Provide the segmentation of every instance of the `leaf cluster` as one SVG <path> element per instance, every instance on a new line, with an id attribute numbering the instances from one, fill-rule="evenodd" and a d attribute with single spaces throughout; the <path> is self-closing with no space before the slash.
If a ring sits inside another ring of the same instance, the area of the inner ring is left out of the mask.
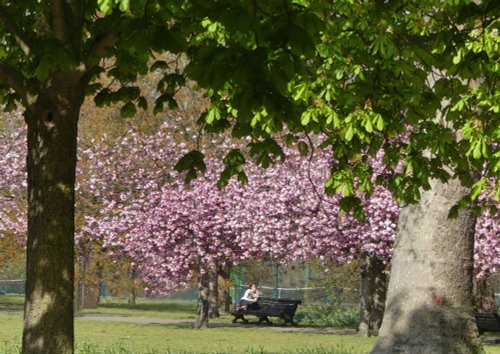
<path id="1" fill-rule="evenodd" d="M 150 100 L 154 101 L 153 113 L 178 106 L 174 95 L 188 78 L 195 81 L 212 103 L 200 120 L 208 132 L 219 133 L 229 130 L 235 138 L 248 138 L 248 153 L 263 167 L 282 159 L 281 135 L 288 134 L 305 155 L 306 149 L 299 139 L 310 134 L 324 136 L 323 147 L 329 147 L 332 153 L 331 177 L 326 190 L 344 195 L 343 208 L 357 211 L 361 204 L 355 189 L 369 196 L 375 184 L 387 186 L 399 201 L 413 203 L 419 199 L 421 190 L 430 188 L 429 180 L 458 178 L 472 190 L 460 205 L 468 204 L 489 188 L 497 200 L 500 194 L 498 178 L 500 164 L 499 139 L 500 96 L 498 92 L 500 5 L 495 0 L 473 1 L 398 0 L 389 2 L 344 0 L 332 2 L 321 0 L 241 0 L 171 1 L 88 0 L 77 2 L 58 2 L 62 10 L 45 2 L 0 2 L 0 101 L 6 111 L 13 110 L 18 102 L 28 105 L 33 97 L 69 76 L 81 76 L 82 86 L 99 106 L 122 102 L 122 117 L 132 117 L 139 107 L 147 111 Z M 226 167 L 219 183 L 223 187 L 233 175 L 245 182 L 242 155 L 230 150 L 225 160 Z M 195 152 L 179 162 L 179 170 L 188 171 L 190 180 L 203 171 L 202 156 Z M 372 178 L 373 172 L 366 164 L 367 158 L 375 155 L 383 151 L 383 168 L 387 173 L 376 180 Z M 158 76 L 154 94 L 147 97 L 141 88 L 141 76 L 149 72 Z"/>

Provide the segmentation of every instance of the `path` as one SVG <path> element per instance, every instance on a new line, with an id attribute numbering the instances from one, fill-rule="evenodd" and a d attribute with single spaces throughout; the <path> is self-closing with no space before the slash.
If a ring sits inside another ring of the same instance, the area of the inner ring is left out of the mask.
<path id="1" fill-rule="evenodd" d="M 285 332 L 305 332 L 316 333 L 337 334 L 341 334 L 345 335 L 358 333 L 353 329 L 316 328 L 314 327 L 288 327 L 276 325 L 275 326 L 263 325 L 259 325 L 250 323 L 246 324 L 238 323 L 232 323 L 210 322 L 208 326 L 213 328 L 218 327 L 231 327 L 252 328 L 256 328 L 268 330 L 273 330 Z M 77 314 L 75 318 L 83 318 L 92 320 L 124 322 L 133 323 L 148 324 L 171 325 L 193 327 L 195 321 L 154 318 L 138 317 L 108 316 L 85 314 Z"/>

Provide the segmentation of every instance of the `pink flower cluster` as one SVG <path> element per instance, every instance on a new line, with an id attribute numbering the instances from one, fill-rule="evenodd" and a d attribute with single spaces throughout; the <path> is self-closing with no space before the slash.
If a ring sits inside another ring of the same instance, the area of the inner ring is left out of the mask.
<path id="1" fill-rule="evenodd" d="M 133 129 L 117 141 L 104 136 L 91 142 L 88 146 L 80 146 L 77 179 L 77 210 L 84 215 L 77 233 L 77 243 L 80 250 L 97 244 L 117 261 L 125 259 L 133 264 L 148 285 L 151 293 L 165 293 L 191 284 L 198 271 L 210 265 L 238 264 L 250 259 L 274 259 L 284 263 L 313 258 L 328 258 L 338 265 L 351 261 L 362 252 L 369 252 L 385 262 L 390 262 L 396 231 L 398 207 L 387 190 L 378 185 L 369 198 L 362 198 L 366 219 L 361 223 L 351 215 L 340 212 L 338 195 L 326 195 L 324 186 L 331 169 L 331 154 L 318 148 L 313 156 L 301 156 L 294 148 L 283 148 L 287 159 L 264 170 L 249 161 L 244 167 L 250 182 L 245 186 L 233 180 L 222 190 L 217 189 L 216 184 L 222 170 L 221 156 L 224 151 L 239 146 L 244 150 L 244 144 L 208 139 L 205 150 L 207 171 L 189 185 L 183 184 L 183 177 L 172 169 L 178 158 L 196 146 L 195 130 L 178 120 L 163 125 L 153 132 L 145 133 Z M 0 136 L 0 236 L 13 232 L 24 237 L 26 230 L 26 178 L 24 165 L 26 149 L 24 131 L 16 130 L 13 134 Z M 476 233 L 476 265 L 479 275 L 500 270 L 499 217 L 486 213 L 478 219 Z M 371 162 L 375 174 L 382 173 L 380 155 Z"/>

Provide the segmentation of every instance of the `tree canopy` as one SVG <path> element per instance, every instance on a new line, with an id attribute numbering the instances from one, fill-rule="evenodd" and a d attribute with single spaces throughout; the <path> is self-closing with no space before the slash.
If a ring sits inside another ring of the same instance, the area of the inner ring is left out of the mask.
<path id="1" fill-rule="evenodd" d="M 273 10 L 272 24 L 268 24 L 267 11 L 256 9 L 260 21 L 245 30 L 253 36 L 241 36 L 242 26 L 234 27 L 229 17 L 207 13 L 214 36 L 204 39 L 202 48 L 193 55 L 187 73 L 206 89 L 213 102 L 205 117 L 205 123 L 214 129 L 230 127 L 235 136 L 251 134 L 254 138 L 249 150 L 264 167 L 274 157 L 282 154 L 272 135 L 284 131 L 293 134 L 325 133 L 329 138 L 322 145 L 331 147 L 333 164 L 326 190 L 340 192 L 345 196 L 343 206 L 348 210 L 361 203 L 355 196 L 355 188 L 369 193 L 373 190 L 372 171 L 365 163 L 367 157 L 384 149 L 383 165 L 389 172 L 401 166 L 398 173 L 377 179 L 375 183 L 387 186 L 399 201 L 414 202 L 419 198 L 421 188 L 428 189 L 430 177 L 445 181 L 457 175 L 465 185 L 472 187 L 470 195 L 461 201 L 462 206 L 477 198 L 484 189 L 493 187 L 492 193 L 498 200 L 499 136 L 497 91 L 498 69 L 498 5 L 493 1 L 449 1 L 437 3 L 433 1 L 370 2 L 342 1 L 329 5 L 324 2 L 298 1 L 291 4 L 300 13 L 290 14 L 287 6 Z M 230 11 L 242 11 L 245 2 L 225 2 Z M 241 173 L 234 166 L 236 160 L 227 166 L 231 173 Z M 289 26 L 288 31 L 281 31 L 282 26 Z"/>

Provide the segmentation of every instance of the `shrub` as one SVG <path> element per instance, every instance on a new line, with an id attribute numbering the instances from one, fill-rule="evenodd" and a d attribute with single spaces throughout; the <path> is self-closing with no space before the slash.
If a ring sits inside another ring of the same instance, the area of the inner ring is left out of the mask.
<path id="1" fill-rule="evenodd" d="M 307 307 L 303 307 L 301 311 L 296 314 L 295 318 L 297 322 L 304 326 L 336 327 L 337 328 L 356 328 L 359 324 L 359 309 L 352 307 L 338 307 L 330 305 L 314 305 Z"/>

